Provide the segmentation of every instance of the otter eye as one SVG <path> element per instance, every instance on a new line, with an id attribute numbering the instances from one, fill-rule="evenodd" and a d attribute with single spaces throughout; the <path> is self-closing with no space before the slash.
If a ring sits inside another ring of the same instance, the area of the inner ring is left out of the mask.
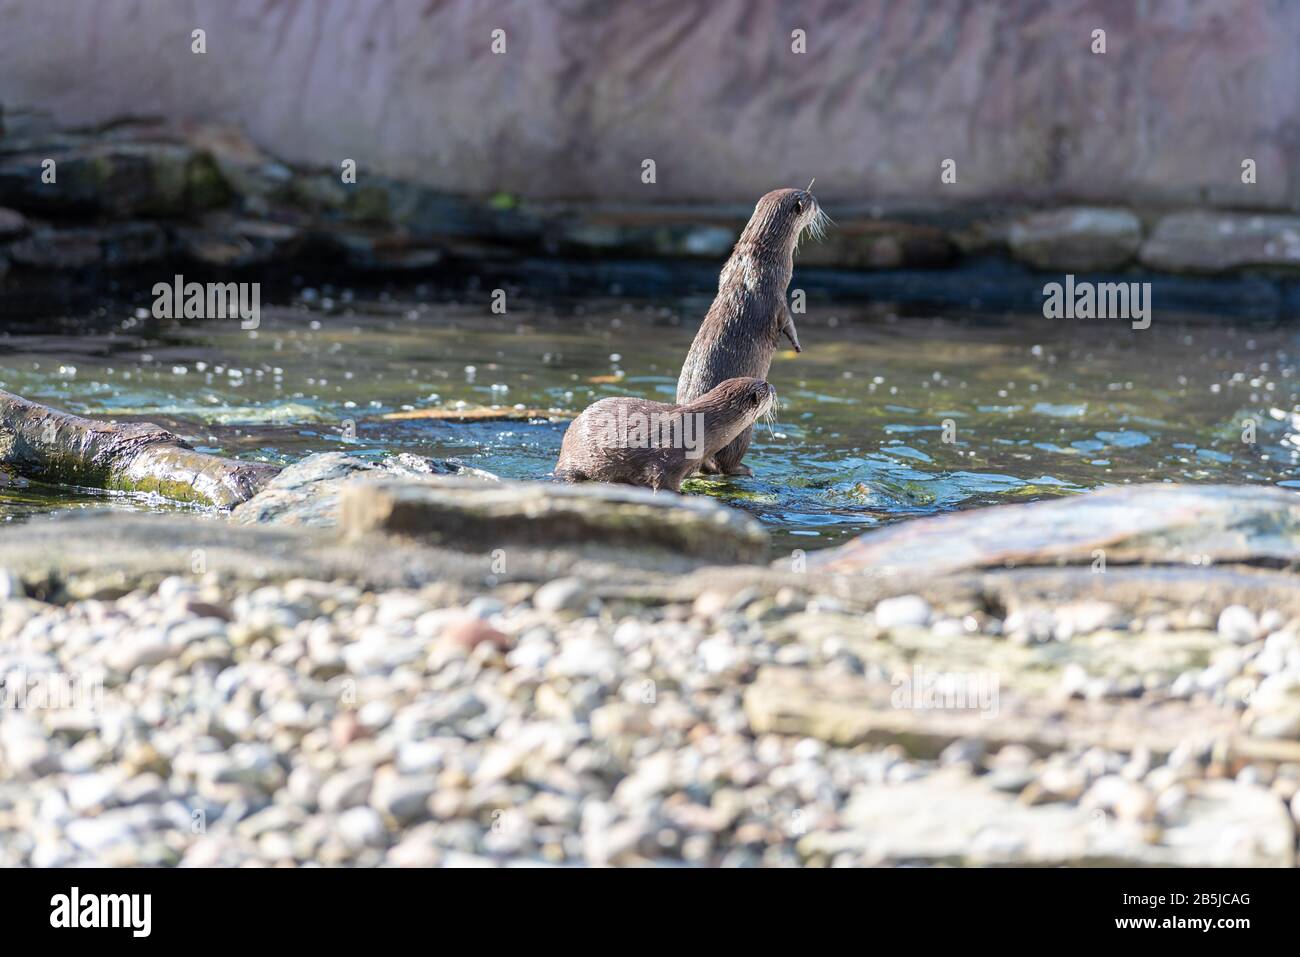
<path id="1" fill-rule="evenodd" d="M 761 398 L 757 393 L 753 393 L 750 397 L 750 404 L 755 407 L 760 404 Z"/>
<path id="2" fill-rule="evenodd" d="M 805 201 L 801 198 L 796 200 L 795 206 L 797 211 L 802 212 L 805 208 Z"/>

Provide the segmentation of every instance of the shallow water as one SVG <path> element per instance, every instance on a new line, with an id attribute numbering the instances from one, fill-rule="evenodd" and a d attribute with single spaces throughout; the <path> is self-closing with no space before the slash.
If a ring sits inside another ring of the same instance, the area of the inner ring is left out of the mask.
<path id="1" fill-rule="evenodd" d="M 900 317 L 880 306 L 836 304 L 797 317 L 804 354 L 779 353 L 769 377 L 782 397 L 777 429 L 760 428 L 747 459 L 753 479 L 687 482 L 686 491 L 715 496 L 755 515 L 772 530 L 777 549 L 825 547 L 874 525 L 920 514 L 1060 495 L 1104 485 L 1154 481 L 1257 483 L 1300 487 L 1300 332 L 1287 326 L 1158 314 L 1147 331 L 1108 320 L 1051 321 L 1035 315 L 1002 317 Z M 599 397 L 628 393 L 668 400 L 707 298 L 653 303 L 604 300 L 521 306 L 494 317 L 483 303 L 434 302 L 426 295 L 352 294 L 305 289 L 291 304 L 263 309 L 261 328 L 247 333 L 232 322 L 159 323 L 128 307 L 103 307 L 94 315 L 27 323 L 0 336 L 0 388 L 80 414 L 147 418 L 174 429 L 205 450 L 284 464 L 310 452 L 343 449 L 369 457 L 399 451 L 460 460 L 506 477 L 543 479 L 554 465 L 565 423 L 392 421 L 383 414 L 466 404 L 580 410 Z M 59 490 L 19 481 L 0 489 L 0 518 L 14 520 L 61 509 L 103 506 L 158 509 L 175 507 L 156 500 Z M 343 439 L 344 420 L 356 422 L 357 439 Z M 1252 421 L 1256 442 L 1242 441 Z"/>

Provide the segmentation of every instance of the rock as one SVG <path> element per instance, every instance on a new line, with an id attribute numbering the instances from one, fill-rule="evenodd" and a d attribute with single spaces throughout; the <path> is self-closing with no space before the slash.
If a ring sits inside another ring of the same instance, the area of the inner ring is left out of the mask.
<path id="1" fill-rule="evenodd" d="M 1154 818 L 1156 809 L 1153 797 L 1142 785 L 1117 775 L 1106 775 L 1096 781 L 1079 802 L 1086 809 L 1098 809 L 1108 812 L 1123 820 L 1148 821 Z"/>
<path id="2" fill-rule="evenodd" d="M 256 495 L 233 510 L 230 517 L 238 524 L 277 524 L 311 526 L 332 526 L 337 524 L 340 496 L 343 486 L 356 476 L 376 477 L 395 472 L 412 477 L 461 474 L 462 466 L 427 459 L 421 460 L 421 469 L 413 463 L 419 458 L 405 453 L 381 463 L 360 459 L 342 452 L 315 453 L 285 468 Z"/>
<path id="3" fill-rule="evenodd" d="M 547 672 L 555 676 L 568 678 L 610 676 L 617 670 L 619 657 L 615 649 L 610 645 L 598 639 L 585 637 L 572 639 L 564 643 L 559 654 L 547 663 Z"/>
<path id="4" fill-rule="evenodd" d="M 373 774 L 368 768 L 354 768 L 337 772 L 327 779 L 321 787 L 317 799 L 322 810 L 328 812 L 337 812 L 361 805 L 366 803 L 369 797 L 372 783 Z"/>
<path id="5" fill-rule="evenodd" d="M 1250 708 L 1247 716 L 1251 733 L 1260 737 L 1272 739 L 1300 739 L 1300 676 L 1292 671 L 1266 677 L 1259 685 L 1250 700 Z"/>
<path id="6" fill-rule="evenodd" d="M 1120 628 L 1126 624 L 1128 619 L 1123 610 L 1112 603 L 1101 601 L 1081 601 L 1070 603 L 1063 603 L 1056 608 L 1053 635 L 1057 640 L 1067 641 L 1078 635 L 1085 635 L 1104 630 Z"/>
<path id="7" fill-rule="evenodd" d="M 341 228 L 336 227 L 317 234 L 343 258 L 349 268 L 364 271 L 422 271 L 430 269 L 441 262 L 446 254 L 443 248 L 412 237 L 404 233 L 395 233 L 387 228 L 365 229 L 358 227 Z"/>
<path id="8" fill-rule="evenodd" d="M 537 589 L 532 600 L 534 607 L 539 611 L 552 614 L 564 612 L 577 612 L 585 609 L 589 599 L 586 586 L 582 580 L 574 578 L 559 578 L 546 583 Z"/>
<path id="9" fill-rule="evenodd" d="M 883 577 L 924 571 L 928 575 L 974 569 L 1076 564 L 1091 567 L 1100 548 L 1108 563 L 1140 562 L 1188 568 L 1208 557 L 1212 563 L 1253 562 L 1289 566 L 1300 563 L 1300 498 L 1291 490 L 1238 486 L 1187 486 L 1170 483 L 1109 488 L 1059 499 L 993 507 L 915 520 L 867 532 L 848 544 L 808 555 L 808 569 Z"/>
<path id="10" fill-rule="evenodd" d="M 8 601 L 12 599 L 26 597 L 26 591 L 21 578 L 5 568 L 0 568 L 0 602 Z"/>
<path id="11" fill-rule="evenodd" d="M 427 804 L 437 788 L 437 777 L 433 775 L 401 775 L 394 773 L 380 773 L 375 775 L 374 785 L 370 795 L 370 804 L 378 811 L 402 825 L 407 825 L 428 815 Z"/>
<path id="12" fill-rule="evenodd" d="M 922 627 L 928 624 L 931 616 L 930 606 L 925 600 L 915 595 L 906 595 L 884 600 L 877 604 L 874 612 L 877 625 L 884 629 L 904 626 Z"/>
<path id="13" fill-rule="evenodd" d="M 129 674 L 139 667 L 154 665 L 176 654 L 177 650 L 162 631 L 145 631 L 118 639 L 104 652 L 104 662 L 110 668 L 123 674 Z"/>
<path id="14" fill-rule="evenodd" d="M 6 241 L 23 234 L 27 228 L 27 221 L 20 213 L 11 209 L 0 207 L 0 241 Z"/>
<path id="15" fill-rule="evenodd" d="M 1255 614 L 1249 609 L 1240 605 L 1232 605 L 1223 609 L 1218 619 L 1217 626 L 1218 633 L 1235 644 L 1246 644 L 1256 639 L 1260 630 Z"/>
<path id="16" fill-rule="evenodd" d="M 1198 737 L 1217 734 L 1229 739 L 1238 731 L 1235 715 L 1217 708 L 1172 701 L 1156 710 L 1139 701 L 1055 701 L 1046 695 L 1025 693 L 1026 689 L 1046 690 L 1063 669 L 1059 653 L 1051 645 L 1016 651 L 1017 660 L 996 656 L 996 646 L 967 636 L 935 648 L 927 632 L 916 633 L 917 645 L 890 648 L 906 631 L 889 641 L 875 641 L 860 648 L 879 648 L 877 665 L 894 679 L 876 680 L 796 668 L 764 666 L 743 694 L 744 709 L 752 733 L 810 736 L 844 748 L 872 741 L 899 744 L 914 758 L 934 759 L 949 745 L 960 739 L 982 739 L 990 751 L 1008 744 L 1024 745 L 1041 754 L 1069 748 L 1101 747 L 1128 750 L 1145 746 L 1153 753 L 1168 754 L 1195 728 Z M 993 669 L 999 682 L 957 684 L 964 696 L 947 702 L 940 683 L 929 689 L 936 700 L 925 700 L 926 687 L 916 687 L 917 677 L 941 673 L 945 666 L 950 672 L 967 667 L 976 677 Z M 1165 649 L 1155 649 L 1154 659 L 1164 659 Z M 802 623 L 794 620 L 789 627 L 802 630 Z M 953 658 L 955 650 L 969 657 Z"/>
<path id="17" fill-rule="evenodd" d="M 1060 272 L 1084 272 L 1116 269 L 1131 261 L 1141 244 L 1142 228 L 1138 217 L 1126 209 L 1086 207 L 1068 207 L 1021 216 L 1012 222 L 1006 236 L 1012 257 L 1039 269 Z"/>
<path id="18" fill-rule="evenodd" d="M 222 205 L 229 199 L 229 190 L 210 158 L 178 142 L 105 140 L 73 142 L 68 149 L 57 150 L 57 188 L 42 182 L 42 162 L 48 155 L 23 154 L 0 161 L 0 200 L 20 209 L 39 210 L 70 210 L 93 209 L 117 218 L 178 215 Z"/>
<path id="19" fill-rule="evenodd" d="M 338 833 L 347 847 L 356 850 L 383 847 L 387 842 L 387 834 L 379 814 L 373 808 L 361 806 L 351 808 L 339 815 L 337 823 Z"/>
<path id="20" fill-rule="evenodd" d="M 168 789 L 165 781 L 157 774 L 147 771 L 124 782 L 117 787 L 115 797 L 122 805 L 161 803 L 168 795 Z"/>
<path id="21" fill-rule="evenodd" d="M 102 772 L 70 775 L 65 785 L 69 808 L 78 814 L 111 805 L 118 786 L 117 775 Z"/>
<path id="22" fill-rule="evenodd" d="M 588 210 L 561 216 L 550 224 L 549 240 L 568 253 L 634 256 L 663 256 L 681 258 L 725 259 L 736 242 L 743 223 L 730 218 L 724 223 L 707 222 L 711 211 L 696 209 L 685 215 L 676 215 L 652 207 L 611 210 Z"/>
<path id="23" fill-rule="evenodd" d="M 836 224 L 822 242 L 807 243 L 799 250 L 798 261 L 802 267 L 823 266 L 851 269 L 926 269 L 946 266 L 956 257 L 957 249 L 943 228 L 933 225 L 886 219 L 837 217 Z"/>
<path id="24" fill-rule="evenodd" d="M 1300 217 L 1288 215 L 1259 215 L 1240 213 L 1198 211 L 1166 215 L 1158 220 L 1150 237 L 1142 247 L 1140 261 L 1149 268 L 1166 271 L 1194 273 L 1217 273 L 1248 267 L 1300 267 Z"/>
<path id="25" fill-rule="evenodd" d="M 467 649 L 472 649 L 483 643 L 487 643 L 503 653 L 510 649 L 510 639 L 506 635 L 476 616 L 459 619 L 445 626 L 442 630 L 442 637 Z"/>
<path id="26" fill-rule="evenodd" d="M 197 154 L 211 157 L 219 174 L 235 193 L 246 210 L 256 213 L 265 212 L 273 200 L 288 199 L 294 172 L 265 152 L 236 127 L 218 124 L 206 124 L 186 131 L 186 141 Z"/>
<path id="27" fill-rule="evenodd" d="M 709 500 L 592 483 L 571 486 L 536 482 L 483 483 L 471 479 L 438 477 L 426 483 L 383 481 L 352 483 L 343 489 L 340 505 L 341 526 L 347 536 L 355 537 L 374 532 L 402 535 L 459 548 L 499 547 L 510 544 L 580 545 L 588 549 L 603 547 L 666 551 L 681 557 L 719 561 L 747 561 L 766 550 L 767 535 L 754 519 Z"/>
<path id="28" fill-rule="evenodd" d="M 1029 806 L 954 768 L 909 783 L 864 788 L 849 802 L 843 814 L 844 832 L 811 832 L 797 843 L 802 856 L 851 852 L 864 864 L 924 863 L 981 866 L 996 864 L 1027 866 L 1131 865 L 1142 866 L 1292 866 L 1294 826 L 1281 801 L 1263 789 L 1221 781 L 1204 781 L 1177 817 L 1152 843 L 1142 822 L 1097 817 L 1084 807 L 1061 804 Z"/>
<path id="29" fill-rule="evenodd" d="M 198 227 L 178 227 L 175 232 L 179 252 L 194 262 L 214 267 L 235 268 L 266 264 L 290 259 L 297 254 L 304 238 L 302 230 L 292 225 L 256 220 L 236 218 L 227 214 L 211 214 Z"/>
<path id="30" fill-rule="evenodd" d="M 126 222 L 101 227 L 62 229 L 40 228 L 10 246 L 9 255 L 16 264 L 30 268 L 55 270 L 80 268 L 101 265 L 111 268 L 124 268 L 157 262 L 167 256 L 168 244 L 166 233 L 156 223 Z"/>
<path id="31" fill-rule="evenodd" d="M 11 245 L 8 252 L 10 258 L 15 264 L 31 268 L 57 270 L 81 268 L 100 264 L 103 258 L 100 232 L 89 229 L 41 229 L 24 239 Z"/>

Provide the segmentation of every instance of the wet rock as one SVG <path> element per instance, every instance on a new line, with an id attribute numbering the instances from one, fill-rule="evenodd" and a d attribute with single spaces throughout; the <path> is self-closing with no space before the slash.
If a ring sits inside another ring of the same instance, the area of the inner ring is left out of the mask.
<path id="1" fill-rule="evenodd" d="M 168 252 L 168 240 L 165 231 L 155 223 L 115 223 L 101 228 L 54 229 L 41 227 L 9 247 L 9 254 L 15 263 L 29 268 L 55 270 L 80 268 L 101 265 L 111 268 L 121 268 L 146 264 L 164 259 Z"/>
<path id="2" fill-rule="evenodd" d="M 650 210 L 621 212 L 596 212 L 565 216 L 552 225 L 549 233 L 551 241 L 569 252 L 689 258 L 725 259 L 733 247 L 743 223 L 729 222 L 725 224 L 699 223 L 699 210 L 676 221 Z"/>
<path id="3" fill-rule="evenodd" d="M 931 225 L 884 219 L 847 219 L 840 221 L 838 221 L 822 242 L 804 244 L 798 254 L 798 262 L 802 267 L 821 266 L 857 269 L 917 269 L 941 267 L 950 263 L 957 255 L 957 250 L 944 229 Z"/>
<path id="4" fill-rule="evenodd" d="M 343 490 L 340 503 L 340 525 L 348 536 L 385 532 L 458 547 L 497 547 L 512 543 L 552 546 L 579 544 L 588 547 L 632 548 L 639 551 L 666 550 L 677 555 L 726 561 L 751 560 L 766 549 L 767 536 L 760 526 L 747 516 L 709 500 L 591 483 L 570 486 L 536 482 L 487 483 L 461 477 L 432 479 L 427 483 L 378 481 L 348 484 Z"/>
<path id="5" fill-rule="evenodd" d="M 1140 257 L 1143 265 L 1156 270 L 1192 273 L 1217 273 L 1248 267 L 1300 267 L 1300 216 L 1197 211 L 1167 215 L 1157 221 L 1150 237 L 1142 246 Z"/>
<path id="6" fill-rule="evenodd" d="M 222 205 L 229 199 L 229 190 L 210 158 L 181 143 L 161 141 L 78 141 L 48 152 L 23 154 L 0 160 L 0 202 L 24 210 L 60 210 L 93 209 L 118 218 L 177 215 Z M 53 157 L 57 163 L 57 184 L 42 183 L 42 160 Z"/>
<path id="7" fill-rule="evenodd" d="M 264 214 L 275 200 L 287 197 L 294 175 L 293 171 L 257 146 L 238 128 L 216 124 L 208 124 L 186 131 L 186 141 L 197 153 L 211 157 L 220 175 L 238 197 L 246 211 L 256 214 Z"/>
<path id="8" fill-rule="evenodd" d="M 345 186 L 341 212 L 345 221 L 396 227 L 414 237 L 422 239 L 445 237 L 493 240 L 514 243 L 538 239 L 542 227 L 536 218 L 526 212 L 482 201 L 476 198 L 442 192 L 416 182 L 385 177 L 369 177 L 363 186 Z"/>
<path id="9" fill-rule="evenodd" d="M 7 241 L 24 233 L 27 228 L 27 221 L 20 213 L 11 209 L 0 207 L 0 241 Z"/>
<path id="10" fill-rule="evenodd" d="M 341 451 L 313 454 L 285 468 L 256 495 L 233 510 L 230 518 L 238 524 L 277 524 L 311 526 L 332 526 L 337 524 L 341 490 L 348 480 L 359 475 L 376 476 L 395 473 L 417 478 L 423 475 L 489 475 L 475 469 L 466 470 L 458 464 L 424 459 L 405 453 L 382 463 L 356 458 Z"/>
<path id="11" fill-rule="evenodd" d="M 8 253 L 14 263 L 31 268 L 57 270 L 82 268 L 99 264 L 102 260 L 101 237 L 97 231 L 86 229 L 73 229 L 63 230 L 41 229 L 29 237 L 10 246 Z"/>
<path id="12" fill-rule="evenodd" d="M 394 233 L 387 229 L 364 229 L 357 227 L 332 227 L 316 231 L 316 236 L 341 255 L 350 268 L 366 271 L 418 271 L 430 269 L 442 261 L 445 255 L 443 248 L 401 233 Z"/>
<path id="13" fill-rule="evenodd" d="M 1141 244 L 1142 228 L 1139 219 L 1130 211 L 1116 208 L 1068 207 L 1024 215 L 1012 222 L 1007 234 L 1008 246 L 1013 257 L 1038 269 L 1065 272 L 1081 272 L 1116 269 L 1131 261 Z"/>
<path id="14" fill-rule="evenodd" d="M 203 220 L 201 225 L 196 227 L 183 226 L 175 230 L 178 251 L 192 261 L 213 267 L 232 268 L 262 265 L 291 258 L 299 251 L 304 239 L 302 230 L 292 225 L 233 217 L 225 214 L 213 214 Z"/>

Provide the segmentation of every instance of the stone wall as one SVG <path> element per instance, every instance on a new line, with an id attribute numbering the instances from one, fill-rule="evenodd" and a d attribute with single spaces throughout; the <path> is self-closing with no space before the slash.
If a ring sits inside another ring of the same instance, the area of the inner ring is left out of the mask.
<path id="1" fill-rule="evenodd" d="M 533 198 L 748 202 L 774 186 L 818 181 L 819 194 L 830 199 L 988 200 L 1230 206 L 1279 210 L 1297 207 L 1300 5 L 1279 0 L 1111 0 L 987 2 L 641 0 L 637 2 L 417 0 L 0 0 L 0 103 L 47 109 L 61 122 L 102 123 L 127 115 L 242 127 L 262 147 L 291 163 L 329 167 L 353 157 L 363 170 L 464 194 L 510 192 Z M 656 159 L 658 183 L 641 184 L 641 160 Z M 191 30 L 207 30 L 207 54 L 191 53 Z M 791 53 L 791 30 L 807 30 L 807 53 Z M 940 184 L 940 163 L 956 160 L 957 183 Z M 1257 184 L 1240 183 L 1244 158 L 1257 162 Z M 506 53 L 491 53 L 491 31 L 506 30 Z M 1091 52 L 1093 30 L 1106 30 L 1106 53 Z"/>

